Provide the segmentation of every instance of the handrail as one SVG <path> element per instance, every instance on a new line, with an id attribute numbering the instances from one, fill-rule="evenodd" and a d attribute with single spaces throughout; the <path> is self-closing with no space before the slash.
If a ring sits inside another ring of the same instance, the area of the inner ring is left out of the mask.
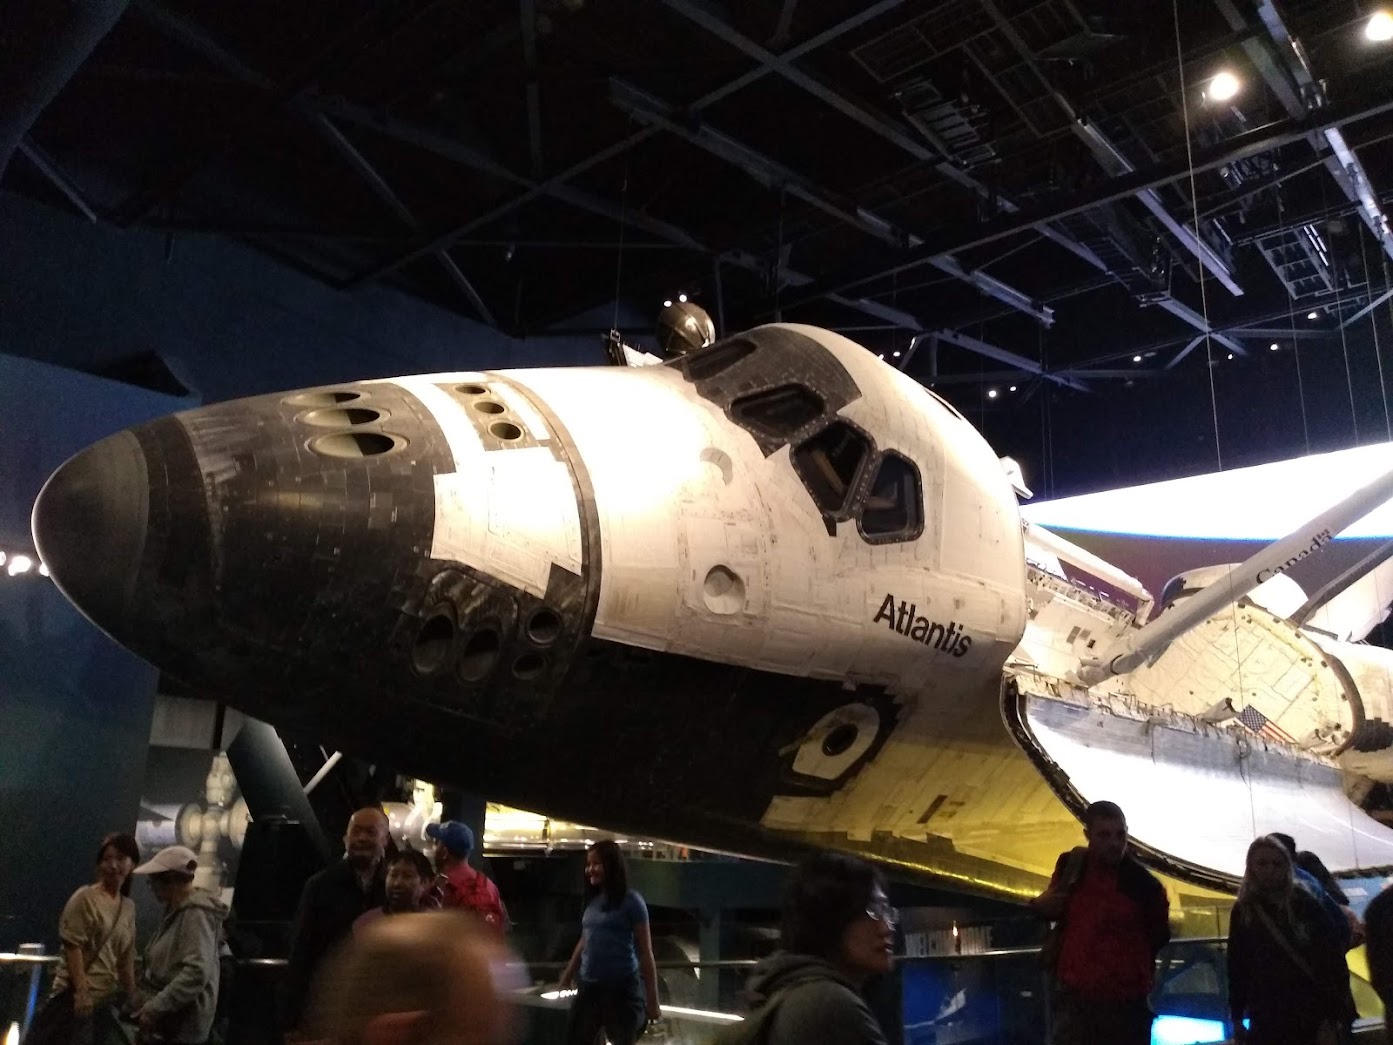
<path id="1" fill-rule="evenodd" d="M 1039 944 L 1024 947 L 1002 948 L 974 952 L 926 955 L 895 955 L 894 962 L 906 965 L 985 959 L 994 959 L 1038 955 L 1041 951 Z M 656 963 L 657 970 L 700 970 L 747 969 L 759 963 L 754 959 L 727 959 L 723 960 L 688 962 L 665 961 Z M 56 954 L 32 954 L 0 952 L 0 965 L 38 966 L 57 965 L 62 957 Z M 240 967 L 280 968 L 289 964 L 285 958 L 239 958 L 234 963 Z M 1227 937 L 1219 936 L 1173 938 L 1166 948 L 1187 945 L 1209 945 L 1227 943 Z M 565 970 L 566 962 L 538 962 L 520 961 L 515 964 L 540 972 Z"/>

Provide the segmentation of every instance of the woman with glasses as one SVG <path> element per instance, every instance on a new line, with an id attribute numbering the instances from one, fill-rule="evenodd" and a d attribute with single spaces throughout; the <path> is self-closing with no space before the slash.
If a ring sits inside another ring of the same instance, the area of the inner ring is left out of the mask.
<path id="1" fill-rule="evenodd" d="M 884 881 L 878 870 L 856 857 L 826 852 L 808 859 L 794 871 L 785 892 L 780 950 L 759 964 L 746 987 L 757 1007 L 748 1018 L 759 1023 L 751 1040 L 761 1040 L 770 1045 L 795 1045 L 815 1041 L 825 1045 L 884 1045 L 886 1038 L 861 993 L 868 980 L 891 969 L 898 912 L 888 904 Z"/>

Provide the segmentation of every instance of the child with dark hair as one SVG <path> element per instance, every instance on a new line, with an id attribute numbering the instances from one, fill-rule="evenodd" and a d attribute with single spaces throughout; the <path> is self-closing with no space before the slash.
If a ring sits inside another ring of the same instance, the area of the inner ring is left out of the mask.
<path id="1" fill-rule="evenodd" d="M 34 1045 L 62 1045 L 91 1036 L 92 1018 L 98 1011 L 114 1004 L 123 993 L 127 998 L 135 993 L 134 955 L 135 943 L 134 904 L 129 898 L 131 875 L 140 857 L 136 840 L 128 833 L 107 834 L 96 853 L 96 882 L 77 888 L 65 905 L 58 924 L 63 960 L 59 965 L 50 997 L 36 1015 L 26 1040 Z"/>
<path id="2" fill-rule="evenodd" d="M 435 876 L 430 860 L 421 851 L 405 848 L 388 859 L 385 881 L 385 902 L 383 906 L 366 911 L 353 922 L 352 931 L 355 936 L 383 916 L 418 912 L 425 909 L 425 900 Z"/>
<path id="3" fill-rule="evenodd" d="M 626 869 L 618 844 L 608 839 L 597 842 L 587 853 L 585 874 L 590 900 L 582 917 L 582 935 L 561 978 L 561 988 L 569 988 L 579 972 L 578 990 L 570 1012 L 567 1034 L 568 1045 L 590 1045 L 602 1027 L 611 1045 L 633 1045 L 646 1020 L 658 1020 L 660 1010 L 647 907 L 641 895 L 628 887 Z"/>
<path id="4" fill-rule="evenodd" d="M 748 1018 L 760 1021 L 759 1038 L 769 1045 L 796 1045 L 813 1040 L 826 1045 L 884 1045 L 885 1037 L 861 993 L 868 979 L 891 969 L 897 912 L 888 902 L 883 877 L 873 866 L 851 855 L 824 852 L 808 859 L 795 870 L 785 890 L 780 951 L 761 962 L 752 975 L 747 988 L 758 1004 Z"/>

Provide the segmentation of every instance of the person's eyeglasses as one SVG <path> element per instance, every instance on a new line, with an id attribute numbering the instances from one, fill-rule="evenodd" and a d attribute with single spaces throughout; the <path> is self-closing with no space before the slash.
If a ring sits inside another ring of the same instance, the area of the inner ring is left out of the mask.
<path id="1" fill-rule="evenodd" d="M 883 902 L 869 904 L 865 910 L 866 915 L 873 920 L 893 926 L 898 924 L 900 913 L 897 908 Z"/>

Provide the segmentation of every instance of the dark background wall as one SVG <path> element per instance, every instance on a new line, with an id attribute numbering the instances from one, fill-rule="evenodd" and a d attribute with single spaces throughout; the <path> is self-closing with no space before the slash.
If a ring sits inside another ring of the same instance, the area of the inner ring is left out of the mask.
<path id="1" fill-rule="evenodd" d="M 94 224 L 8 193 L 0 197 L 0 351 L 82 369 L 106 368 L 155 352 L 207 402 L 351 379 L 453 370 L 602 363 L 601 335 L 614 317 L 598 317 L 594 335 L 517 339 L 387 288 L 372 285 L 353 292 L 339 291 L 232 241 L 196 234 L 166 234 Z"/>
<path id="2" fill-rule="evenodd" d="M 53 585 L 35 572 L 11 577 L 0 571 L 0 896 L 0 950 L 39 939 L 56 948 L 56 920 L 62 904 L 75 886 L 91 879 L 96 845 L 105 832 L 132 829 L 137 814 L 157 671 L 105 637 L 77 613 Z M 32 552 L 27 521 L 34 498 L 48 474 L 71 454 L 112 431 L 170 412 L 181 400 L 22 359 L 0 357 L 0 550 Z"/>

